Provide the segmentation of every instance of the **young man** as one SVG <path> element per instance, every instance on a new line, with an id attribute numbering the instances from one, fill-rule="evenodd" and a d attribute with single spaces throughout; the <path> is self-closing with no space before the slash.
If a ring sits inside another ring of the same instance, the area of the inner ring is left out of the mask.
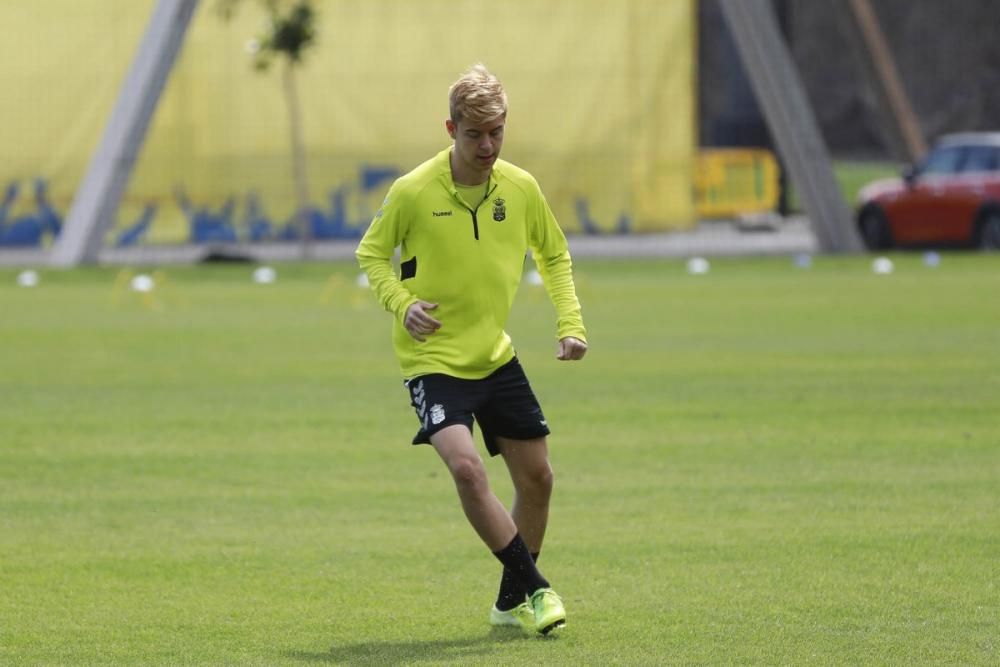
<path id="1" fill-rule="evenodd" d="M 489 617 L 491 624 L 517 626 L 544 634 L 565 625 L 564 605 L 535 565 L 545 535 L 552 483 L 547 447 L 548 426 L 504 329 L 521 276 L 527 249 L 531 251 L 558 315 L 558 360 L 580 360 L 587 351 L 586 336 L 573 281 L 567 242 L 532 175 L 500 159 L 508 101 L 498 79 L 481 64 L 471 67 L 449 90 L 450 118 L 444 123 L 453 145 L 396 181 L 355 252 L 380 303 L 395 316 L 393 343 L 421 427 L 412 444 L 431 443 L 451 473 L 464 511 L 479 536 L 504 566 L 499 595 Z M 507 511 L 490 489 L 485 469 L 472 438 L 473 420 L 479 423 L 489 455 L 502 455 L 516 491 L 511 512 Z M 400 247 L 400 273 L 397 278 L 391 263 L 396 248 Z"/>

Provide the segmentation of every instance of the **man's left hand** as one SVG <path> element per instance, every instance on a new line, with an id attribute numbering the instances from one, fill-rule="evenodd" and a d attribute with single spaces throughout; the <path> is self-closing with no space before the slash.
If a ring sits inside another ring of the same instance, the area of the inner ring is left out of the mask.
<path id="1" fill-rule="evenodd" d="M 583 358 L 587 351 L 588 347 L 585 342 L 572 336 L 568 336 L 559 340 L 559 348 L 557 354 L 557 359 L 562 360 L 579 360 Z"/>

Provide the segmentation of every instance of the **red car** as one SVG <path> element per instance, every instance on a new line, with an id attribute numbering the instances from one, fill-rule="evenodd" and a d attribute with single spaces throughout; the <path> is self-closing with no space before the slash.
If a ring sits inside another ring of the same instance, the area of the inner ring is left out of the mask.
<path id="1" fill-rule="evenodd" d="M 857 223 L 862 238 L 869 249 L 880 250 L 896 246 L 975 247 L 985 250 L 1000 250 L 1000 133 L 965 133 L 946 136 L 939 140 L 920 165 L 905 170 L 902 178 L 877 181 L 860 190 Z"/>

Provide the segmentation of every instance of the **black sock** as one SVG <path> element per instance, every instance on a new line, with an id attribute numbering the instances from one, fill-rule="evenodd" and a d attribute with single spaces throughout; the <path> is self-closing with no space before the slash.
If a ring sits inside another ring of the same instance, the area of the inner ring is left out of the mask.
<path id="1" fill-rule="evenodd" d="M 501 611 L 507 611 L 515 607 L 524 602 L 526 597 L 529 593 L 516 579 L 507 567 L 504 567 L 501 579 L 498 597 L 496 603 L 496 608 Z M 531 553 L 532 560 L 537 563 L 539 553 Z"/>
<path id="2" fill-rule="evenodd" d="M 493 553 L 504 566 L 505 576 L 509 572 L 512 581 L 519 589 L 514 595 L 520 595 L 519 599 L 507 608 L 512 608 L 523 601 L 525 592 L 530 593 L 542 588 L 549 588 L 549 583 L 540 573 L 535 565 L 535 561 L 519 533 L 518 532 L 506 547 Z M 504 610 L 500 603 L 498 599 L 498 609 Z"/>

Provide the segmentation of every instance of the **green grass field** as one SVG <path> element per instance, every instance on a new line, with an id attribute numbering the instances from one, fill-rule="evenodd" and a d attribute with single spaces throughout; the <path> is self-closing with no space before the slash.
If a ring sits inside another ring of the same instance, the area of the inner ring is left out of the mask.
<path id="1" fill-rule="evenodd" d="M 819 258 L 805 271 L 786 258 L 715 260 L 710 274 L 690 277 L 681 261 L 578 261 L 578 284 L 591 339 L 591 355 L 578 365 L 554 361 L 553 312 L 540 288 L 524 286 L 509 327 L 554 431 L 550 444 L 556 476 L 553 516 L 540 566 L 565 598 L 570 624 L 554 641 L 491 631 L 486 621 L 500 568 L 466 524 L 445 471 L 430 448 L 408 445 L 415 423 L 390 350 L 387 316 L 354 281 L 358 269 L 349 264 L 279 266 L 276 285 L 254 285 L 247 266 L 170 268 L 148 300 L 116 286 L 114 268 L 42 273 L 39 287 L 17 288 L 12 270 L 0 270 L 0 664 L 21 665 L 667 665 L 995 665 L 1000 659 L 1000 307 L 1000 257 L 950 254 L 933 270 L 917 255 L 899 254 L 893 275 L 875 276 L 866 257 Z M 499 496 L 511 498 L 501 461 L 487 462 Z"/>
<path id="2" fill-rule="evenodd" d="M 838 160 L 833 162 L 834 175 L 843 197 L 850 210 L 854 210 L 858 203 L 858 194 L 861 188 L 876 180 L 894 178 L 898 178 L 902 171 L 902 165 L 892 162 L 880 161 Z M 788 204 L 791 211 L 803 212 L 804 208 L 799 194 L 795 188 L 795 184 L 790 182 L 789 186 Z"/>

